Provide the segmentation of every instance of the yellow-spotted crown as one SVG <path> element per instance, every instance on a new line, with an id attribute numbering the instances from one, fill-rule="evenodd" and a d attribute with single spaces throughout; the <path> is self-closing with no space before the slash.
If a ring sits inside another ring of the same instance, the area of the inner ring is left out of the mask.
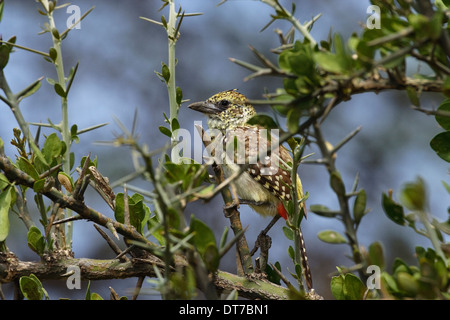
<path id="1" fill-rule="evenodd" d="M 221 92 L 214 95 L 204 102 L 191 105 L 190 108 L 207 114 L 208 118 L 208 127 L 211 129 L 220 129 L 218 130 L 232 129 L 236 127 L 245 125 L 248 120 L 256 114 L 255 110 L 244 95 L 240 93 L 235 89 Z"/>

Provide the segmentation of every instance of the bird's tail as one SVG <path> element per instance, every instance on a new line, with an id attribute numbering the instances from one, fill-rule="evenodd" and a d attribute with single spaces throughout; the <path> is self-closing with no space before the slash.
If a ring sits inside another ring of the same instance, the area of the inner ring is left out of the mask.
<path id="1" fill-rule="evenodd" d="M 302 265 L 302 269 L 308 289 L 311 290 L 313 287 L 312 277 L 311 272 L 308 261 L 307 256 L 305 243 L 303 237 L 302 231 L 300 229 L 299 231 L 299 240 L 298 238 Z"/>

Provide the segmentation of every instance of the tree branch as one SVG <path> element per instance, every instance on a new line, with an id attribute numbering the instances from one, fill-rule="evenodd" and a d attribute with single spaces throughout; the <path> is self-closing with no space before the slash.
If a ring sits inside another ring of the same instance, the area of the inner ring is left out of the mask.
<path id="1" fill-rule="evenodd" d="M 73 258 L 65 258 L 48 262 L 38 262 L 20 261 L 12 252 L 8 253 L 0 253 L 0 283 L 6 283 L 15 281 L 23 276 L 27 276 L 31 273 L 41 280 L 63 280 L 66 278 L 67 268 L 75 266 L 79 267 L 81 272 L 81 279 L 86 280 L 98 280 L 119 279 L 148 276 L 155 277 L 155 265 L 162 271 L 166 264 L 159 258 L 152 256 L 145 259 L 135 259 L 125 262 L 121 262 L 117 259 L 105 260 L 101 260 L 82 258 L 77 259 Z M 272 299 L 281 300 L 288 299 L 289 295 L 289 289 L 264 280 L 250 280 L 246 277 L 242 277 L 223 271 L 219 271 L 215 274 L 213 282 L 217 289 L 221 291 L 229 291 L 236 290 L 241 297 L 252 299 Z"/>
<path id="2" fill-rule="evenodd" d="M 64 194 L 55 188 L 53 187 L 49 190 L 43 190 L 42 194 L 54 202 L 59 204 L 63 208 L 69 208 L 76 212 L 82 217 L 110 229 L 111 227 L 124 236 L 130 239 L 143 242 L 154 247 L 154 244 L 149 241 L 143 236 L 132 226 L 123 224 L 116 221 L 85 205 L 82 201 L 74 199 L 73 196 Z M 0 154 L 0 170 L 3 170 L 9 181 L 32 188 L 34 184 L 35 180 L 30 176 L 24 172 L 18 169 L 10 162 L 6 156 Z"/>
<path id="3" fill-rule="evenodd" d="M 78 266 L 81 271 L 81 279 L 96 280 L 119 279 L 134 277 L 155 276 L 154 264 L 161 270 L 164 270 L 166 265 L 160 258 L 149 254 L 144 260 L 136 258 L 126 262 L 121 262 L 117 259 L 105 260 L 88 259 L 84 258 L 76 259 L 65 256 L 56 257 L 51 255 L 45 261 L 37 262 L 20 261 L 12 252 L 4 253 L 0 252 L 0 283 L 5 283 L 15 281 L 21 277 L 32 273 L 42 280 L 50 279 L 57 280 L 62 280 L 69 266 Z M 219 270 L 214 277 L 214 284 L 218 290 L 236 290 L 241 297 L 253 299 L 287 299 L 289 290 L 278 285 L 261 280 L 250 280 L 246 277 L 241 277 Z M 116 231 L 128 238 L 155 246 L 132 227 L 122 224 L 105 216 L 92 208 L 87 207 L 84 203 L 62 193 L 54 188 L 41 193 L 62 207 L 70 208 L 84 218 L 106 227 L 111 224 Z M 32 188 L 35 180 L 14 166 L 4 155 L 0 155 L 0 169 L 10 181 Z M 186 260 L 180 255 L 174 262 L 176 266 L 186 266 Z"/>

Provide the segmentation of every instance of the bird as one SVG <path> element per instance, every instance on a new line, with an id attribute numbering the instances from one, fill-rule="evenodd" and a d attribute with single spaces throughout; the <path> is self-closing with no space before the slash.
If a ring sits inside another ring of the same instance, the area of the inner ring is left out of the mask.
<path id="1" fill-rule="evenodd" d="M 263 216 L 273 216 L 280 215 L 283 219 L 288 220 L 287 203 L 292 200 L 291 190 L 293 186 L 291 175 L 291 171 L 293 160 L 288 150 L 283 146 L 278 144 L 278 137 L 267 134 L 267 129 L 257 125 L 249 124 L 248 121 L 257 114 L 254 108 L 245 96 L 235 89 L 216 93 L 205 101 L 191 103 L 188 107 L 193 110 L 200 112 L 208 117 L 207 123 L 209 130 L 213 132 L 215 145 L 214 161 L 221 167 L 226 177 L 230 177 L 237 172 L 243 171 L 234 181 L 234 186 L 240 203 L 248 204 L 254 211 Z M 312 288 L 312 280 L 306 254 L 306 250 L 302 235 L 300 232 L 300 244 L 303 268 L 305 273 L 305 278 L 309 288 Z M 296 183 L 297 201 L 304 197 L 301 180 L 296 174 Z M 303 200 L 300 204 L 300 212 L 306 217 L 306 206 Z M 270 150 L 270 155 L 265 155 L 264 150 Z"/>

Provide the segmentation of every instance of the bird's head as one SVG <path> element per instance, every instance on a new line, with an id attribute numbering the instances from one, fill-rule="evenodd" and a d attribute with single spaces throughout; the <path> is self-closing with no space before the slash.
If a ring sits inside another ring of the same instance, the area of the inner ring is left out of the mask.
<path id="1" fill-rule="evenodd" d="M 208 116 L 208 127 L 211 129 L 217 129 L 221 130 L 232 129 L 239 126 L 243 126 L 248 120 L 256 114 L 254 109 L 245 96 L 234 89 L 234 90 L 223 91 L 214 95 L 205 101 L 193 103 L 187 106 L 192 109 L 203 113 Z"/>

